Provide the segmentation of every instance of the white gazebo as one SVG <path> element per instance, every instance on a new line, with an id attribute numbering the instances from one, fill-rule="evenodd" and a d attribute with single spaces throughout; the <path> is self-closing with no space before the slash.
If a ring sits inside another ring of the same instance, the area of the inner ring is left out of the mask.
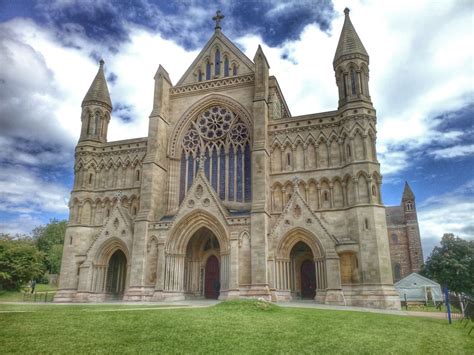
<path id="1" fill-rule="evenodd" d="M 427 302 L 430 300 L 434 301 L 439 302 L 443 301 L 443 296 L 441 286 L 437 283 L 431 280 L 416 273 L 412 273 L 399 281 L 394 285 L 396 289 L 399 293 L 401 301 L 414 302 Z"/>

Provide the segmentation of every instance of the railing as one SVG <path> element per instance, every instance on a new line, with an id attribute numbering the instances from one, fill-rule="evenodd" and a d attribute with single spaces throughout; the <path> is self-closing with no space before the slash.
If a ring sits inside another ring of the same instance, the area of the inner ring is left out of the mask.
<path id="1" fill-rule="evenodd" d="M 53 291 L 49 292 L 48 291 L 42 292 L 33 292 L 33 293 L 25 291 L 23 295 L 23 301 L 26 302 L 53 302 L 54 298 L 56 292 Z"/>

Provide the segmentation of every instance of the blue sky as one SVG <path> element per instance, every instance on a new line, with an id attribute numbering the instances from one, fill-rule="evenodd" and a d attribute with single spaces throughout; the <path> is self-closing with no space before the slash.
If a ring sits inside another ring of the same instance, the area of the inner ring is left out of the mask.
<path id="1" fill-rule="evenodd" d="M 370 90 L 378 118 L 378 150 L 383 177 L 383 198 L 386 205 L 399 204 L 405 179 L 409 182 L 416 196 L 425 257 L 446 231 L 467 238 L 473 238 L 474 151 L 473 132 L 474 55 L 471 42 L 474 37 L 472 22 L 474 4 L 470 1 L 409 1 L 385 2 L 372 0 L 356 1 L 160 1 L 144 0 L 130 1 L 90 0 L 16 1 L 0 0 L 0 232 L 25 233 L 54 217 L 67 218 L 67 202 L 72 183 L 73 156 L 80 129 L 81 102 L 97 70 L 97 60 L 104 57 L 114 111 L 109 131 L 109 140 L 146 136 L 153 91 L 153 75 L 161 63 L 176 83 L 214 31 L 212 17 L 218 8 L 224 13 L 223 32 L 251 58 L 260 43 L 269 61 L 271 74 L 277 77 L 293 116 L 337 109 L 337 95 L 332 62 L 343 20 L 343 8 L 351 7 L 351 19 L 370 56 Z"/>

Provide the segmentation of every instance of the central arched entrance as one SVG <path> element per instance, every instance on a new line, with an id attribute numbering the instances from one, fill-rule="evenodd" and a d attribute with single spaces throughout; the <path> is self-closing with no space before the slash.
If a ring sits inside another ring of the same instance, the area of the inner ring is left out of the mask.
<path id="1" fill-rule="evenodd" d="M 306 243 L 300 241 L 293 246 L 290 253 L 290 263 L 291 267 L 290 278 L 291 291 L 293 298 L 310 299 L 314 299 L 316 292 L 316 272 L 313 252 Z"/>
<path id="2" fill-rule="evenodd" d="M 216 299 L 219 297 L 221 285 L 220 278 L 221 274 L 220 265 L 220 245 L 218 240 L 214 233 L 206 227 L 202 227 L 196 231 L 190 239 L 187 245 L 186 250 L 184 281 L 184 289 L 187 297 Z"/>
<path id="3" fill-rule="evenodd" d="M 108 262 L 107 268 L 106 285 L 106 293 L 110 295 L 113 298 L 119 299 L 123 297 L 125 286 L 127 270 L 127 259 L 123 251 L 119 249 L 114 252 L 110 258 Z"/>

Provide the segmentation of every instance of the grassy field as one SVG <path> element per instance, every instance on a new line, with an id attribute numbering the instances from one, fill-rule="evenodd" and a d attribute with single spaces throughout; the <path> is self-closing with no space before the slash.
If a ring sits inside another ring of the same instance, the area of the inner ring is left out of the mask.
<path id="1" fill-rule="evenodd" d="M 458 323 L 449 326 L 446 321 L 433 319 L 369 313 L 296 308 L 284 308 L 255 301 L 231 301 L 208 308 L 182 309 L 167 309 L 154 306 L 106 305 L 102 306 L 72 305 L 0 305 L 0 353 L 20 352 L 25 353 L 88 353 L 92 352 L 111 353 L 123 352 L 196 353 L 363 353 L 385 354 L 390 353 L 404 354 L 413 353 L 471 354 L 474 347 L 474 336 L 468 336 L 466 330 Z"/>

